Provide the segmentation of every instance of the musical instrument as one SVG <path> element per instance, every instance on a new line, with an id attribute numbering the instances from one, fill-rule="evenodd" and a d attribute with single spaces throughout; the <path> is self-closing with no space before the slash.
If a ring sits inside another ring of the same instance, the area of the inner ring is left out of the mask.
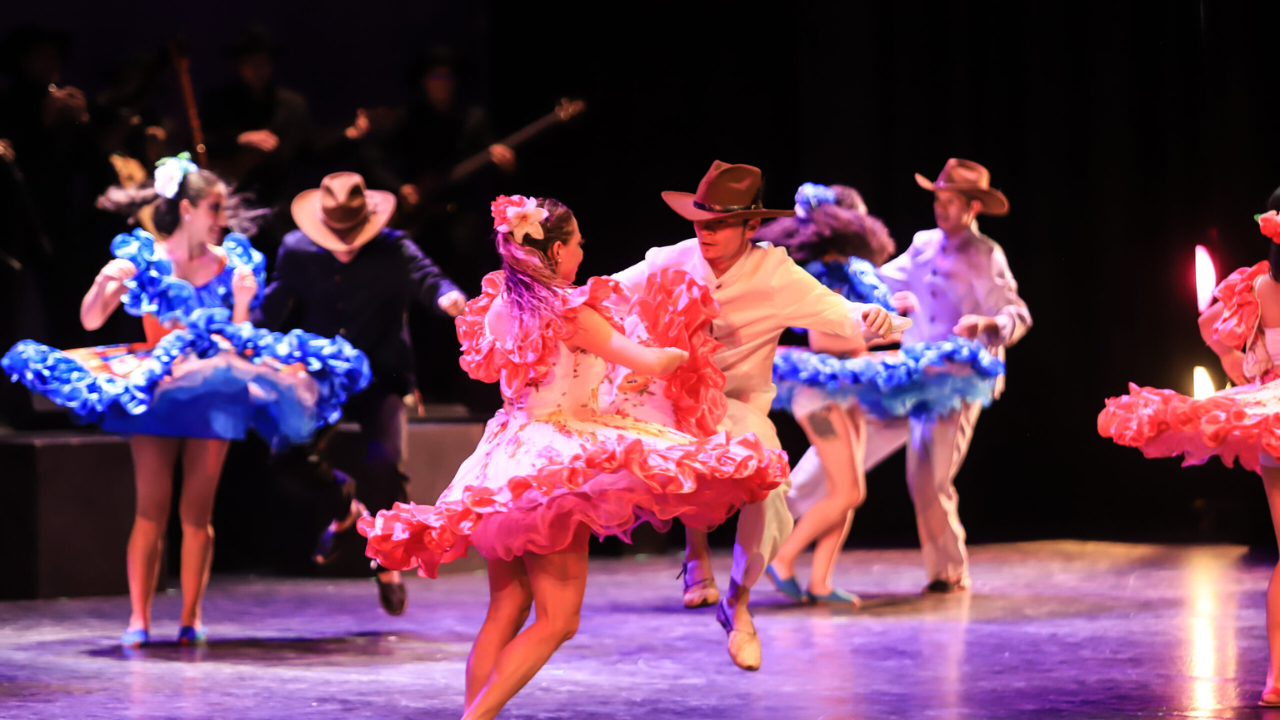
<path id="1" fill-rule="evenodd" d="M 446 176 L 426 175 L 416 183 L 420 199 L 416 206 L 411 208 L 399 207 L 392 225 L 404 227 L 396 221 L 403 221 L 405 215 L 412 215 L 415 221 L 421 222 L 424 218 L 453 211 L 453 206 L 428 201 L 447 190 L 460 184 L 492 163 L 490 149 L 486 147 L 460 162 Z M 553 110 L 535 121 L 498 141 L 498 143 L 513 149 L 554 126 L 566 122 L 585 111 L 586 101 L 579 99 L 562 98 Z"/>
<path id="2" fill-rule="evenodd" d="M 185 37 L 179 37 L 170 42 L 170 51 L 175 68 L 178 74 L 192 135 L 192 143 L 197 156 L 197 164 L 201 167 L 207 167 L 208 163 L 207 150 L 204 141 L 204 136 L 197 108 L 193 86 L 190 74 L 190 60 L 187 50 L 187 45 Z"/>

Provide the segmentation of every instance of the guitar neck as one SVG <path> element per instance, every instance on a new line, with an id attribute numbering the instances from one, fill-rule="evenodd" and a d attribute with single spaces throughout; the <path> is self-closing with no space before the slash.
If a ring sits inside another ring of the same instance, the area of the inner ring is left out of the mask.
<path id="1" fill-rule="evenodd" d="M 553 111 L 499 141 L 501 143 L 513 149 L 560 121 L 558 111 Z M 486 166 L 490 161 L 490 154 L 487 148 L 474 154 L 456 166 L 450 173 L 450 182 L 456 182 L 462 180 Z"/>

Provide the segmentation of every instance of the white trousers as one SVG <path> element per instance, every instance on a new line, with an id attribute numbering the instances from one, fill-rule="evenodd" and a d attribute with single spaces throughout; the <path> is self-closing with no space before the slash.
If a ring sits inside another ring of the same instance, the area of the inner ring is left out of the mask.
<path id="1" fill-rule="evenodd" d="M 955 582 L 968 580 L 968 558 L 965 542 L 966 534 L 958 514 L 958 496 L 954 481 L 967 453 L 982 406 L 971 402 L 954 414 L 933 422 L 918 420 L 883 420 L 867 416 L 867 447 L 865 467 L 868 471 L 902 447 L 907 446 L 907 481 L 915 509 L 924 563 L 930 581 L 939 579 Z M 810 448 L 792 471 L 792 490 L 787 498 L 792 512 L 798 516 L 826 494 L 826 481 L 816 451 Z"/>
<path id="2" fill-rule="evenodd" d="M 775 489 L 761 502 L 744 506 L 739 514 L 731 575 L 730 593 L 737 587 L 753 588 L 794 527 L 794 521 L 787 507 L 786 497 L 790 486 L 789 482 Z M 774 427 L 769 418 L 740 401 L 729 399 L 725 422 L 720 426 L 736 436 L 752 431 L 769 448 L 782 449 Z"/>

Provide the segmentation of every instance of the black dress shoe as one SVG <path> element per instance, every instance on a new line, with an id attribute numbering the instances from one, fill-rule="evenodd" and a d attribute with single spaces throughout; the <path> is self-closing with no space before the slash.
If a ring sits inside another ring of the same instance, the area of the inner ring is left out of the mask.
<path id="1" fill-rule="evenodd" d="M 924 594 L 947 594 L 969 590 L 969 584 L 968 580 L 955 582 L 942 579 L 935 579 L 926 586 L 923 591 Z"/>
<path id="2" fill-rule="evenodd" d="M 380 602 L 385 611 L 390 615 L 397 616 L 404 613 L 407 602 L 407 592 L 403 582 L 384 582 L 380 577 L 375 576 L 378 585 Z"/>
<path id="3" fill-rule="evenodd" d="M 340 541 L 345 537 L 358 532 L 355 520 L 346 529 L 338 530 L 339 521 L 335 520 L 324 530 L 318 540 L 313 556 L 314 562 L 318 565 L 325 565 L 337 558 L 344 543 Z M 356 519 L 370 516 L 369 512 L 362 502 L 356 501 L 353 511 Z"/>

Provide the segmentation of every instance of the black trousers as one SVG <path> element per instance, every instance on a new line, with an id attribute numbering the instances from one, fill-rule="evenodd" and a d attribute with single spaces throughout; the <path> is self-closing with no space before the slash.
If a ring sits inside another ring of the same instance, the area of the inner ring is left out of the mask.
<path id="1" fill-rule="evenodd" d="M 408 477 L 404 470 L 407 441 L 407 411 L 401 396 L 375 383 L 349 400 L 343 409 L 343 421 L 357 423 L 359 427 L 358 447 L 365 448 L 363 457 L 343 463 L 350 473 L 333 467 L 334 455 L 332 444 L 337 429 L 333 426 L 323 428 L 309 444 L 295 446 L 272 457 L 273 472 L 279 480 L 303 488 L 316 499 L 320 512 L 334 519 L 344 518 L 348 515 L 352 499 L 356 497 L 356 481 L 360 486 L 359 496 L 372 513 L 389 508 L 396 502 L 408 502 Z"/>

